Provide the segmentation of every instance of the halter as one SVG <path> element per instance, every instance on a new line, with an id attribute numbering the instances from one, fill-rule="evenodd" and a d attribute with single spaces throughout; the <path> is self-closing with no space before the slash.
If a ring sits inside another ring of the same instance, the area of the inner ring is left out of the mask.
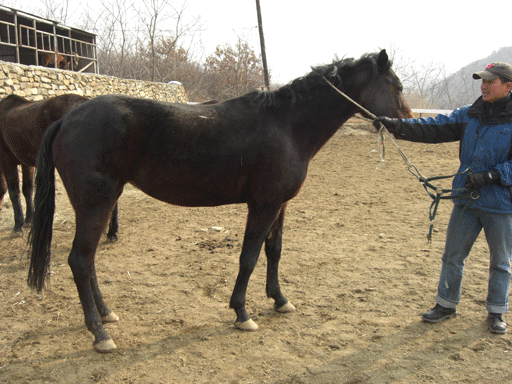
<path id="1" fill-rule="evenodd" d="M 384 143 L 385 137 L 389 138 L 393 145 L 397 148 L 398 152 L 406 164 L 408 171 L 416 177 L 422 184 L 428 194 L 433 200 L 430 207 L 429 214 L 430 225 L 427 237 L 428 243 L 431 243 L 434 222 L 438 207 L 440 201 L 444 199 L 460 199 L 464 198 L 468 200 L 463 209 L 464 212 L 471 206 L 474 201 L 478 199 L 480 195 L 478 191 L 471 191 L 466 188 L 458 189 L 446 189 L 433 185 L 431 181 L 451 178 L 460 175 L 472 173 L 472 170 L 469 168 L 462 172 L 446 176 L 439 176 L 428 178 L 422 175 L 417 167 L 411 163 L 405 154 L 397 144 L 394 137 L 389 132 L 386 127 L 379 122 L 380 127 L 378 133 L 378 146 L 380 158 L 380 162 L 376 169 L 377 171 L 384 160 L 385 152 Z M 340 90 L 324 77 L 323 78 L 326 82 L 342 96 L 368 115 L 375 121 L 377 117 Z M 461 192 L 453 196 L 451 192 Z M 432 189 L 435 193 L 432 192 L 428 189 Z M 442 196 L 449 193 L 449 196 Z"/>

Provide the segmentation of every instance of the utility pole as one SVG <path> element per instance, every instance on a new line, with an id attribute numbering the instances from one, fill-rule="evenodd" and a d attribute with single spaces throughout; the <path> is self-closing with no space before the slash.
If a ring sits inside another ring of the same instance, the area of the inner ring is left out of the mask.
<path id="1" fill-rule="evenodd" d="M 259 0 L 256 0 L 257 13 L 258 21 L 258 25 L 260 41 L 261 49 L 262 60 L 264 75 L 264 79 L 266 88 L 269 89 L 269 77 L 266 56 L 264 38 L 262 23 L 261 11 L 260 4 Z"/>

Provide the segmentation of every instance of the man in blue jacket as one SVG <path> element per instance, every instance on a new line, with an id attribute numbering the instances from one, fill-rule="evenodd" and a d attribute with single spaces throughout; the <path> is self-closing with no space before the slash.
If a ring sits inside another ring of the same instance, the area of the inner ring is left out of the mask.
<path id="1" fill-rule="evenodd" d="M 479 197 L 467 208 L 467 199 L 463 198 L 454 199 L 454 206 L 448 226 L 435 307 L 421 316 L 425 322 L 436 322 L 456 316 L 456 307 L 460 300 L 463 274 L 465 260 L 483 227 L 490 253 L 490 267 L 486 308 L 491 332 L 501 334 L 506 333 L 507 325 L 502 316 L 507 312 L 511 274 L 512 233 L 512 67 L 509 63 L 497 62 L 489 65 L 482 71 L 473 74 L 473 79 L 482 79 L 481 90 L 482 95 L 471 105 L 457 109 L 448 115 L 439 115 L 434 118 L 404 119 L 403 120 L 378 117 L 374 124 L 382 123 L 397 138 L 416 142 L 433 143 L 460 141 L 459 151 L 460 167 L 457 175 L 453 181 L 454 194 L 461 194 L 469 190 Z"/>

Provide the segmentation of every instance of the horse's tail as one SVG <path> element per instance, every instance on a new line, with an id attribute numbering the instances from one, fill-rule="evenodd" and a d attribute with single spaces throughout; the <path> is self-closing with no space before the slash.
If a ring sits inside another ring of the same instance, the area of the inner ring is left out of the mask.
<path id="1" fill-rule="evenodd" d="M 50 125 L 43 138 L 36 162 L 36 189 L 34 201 L 35 209 L 31 229 L 28 238 L 29 247 L 31 248 L 31 256 L 27 282 L 30 287 L 35 288 L 39 292 L 43 290 L 50 263 L 53 220 L 55 209 L 55 166 L 53 162 L 53 143 L 55 138 L 61 127 L 61 122 L 60 120 Z"/>

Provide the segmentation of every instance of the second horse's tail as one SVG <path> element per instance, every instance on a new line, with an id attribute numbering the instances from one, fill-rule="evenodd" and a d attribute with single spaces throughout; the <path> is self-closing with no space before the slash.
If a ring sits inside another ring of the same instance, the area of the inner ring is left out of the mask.
<path id="1" fill-rule="evenodd" d="M 51 125 L 47 130 L 44 136 L 39 152 L 36 163 L 37 170 L 35 179 L 36 189 L 34 201 L 35 209 L 31 229 L 28 238 L 31 256 L 27 282 L 30 287 L 37 289 L 38 293 L 45 287 L 45 279 L 48 273 L 50 263 L 53 222 L 55 207 L 55 166 L 53 162 L 53 142 L 62 125 L 60 120 Z"/>

